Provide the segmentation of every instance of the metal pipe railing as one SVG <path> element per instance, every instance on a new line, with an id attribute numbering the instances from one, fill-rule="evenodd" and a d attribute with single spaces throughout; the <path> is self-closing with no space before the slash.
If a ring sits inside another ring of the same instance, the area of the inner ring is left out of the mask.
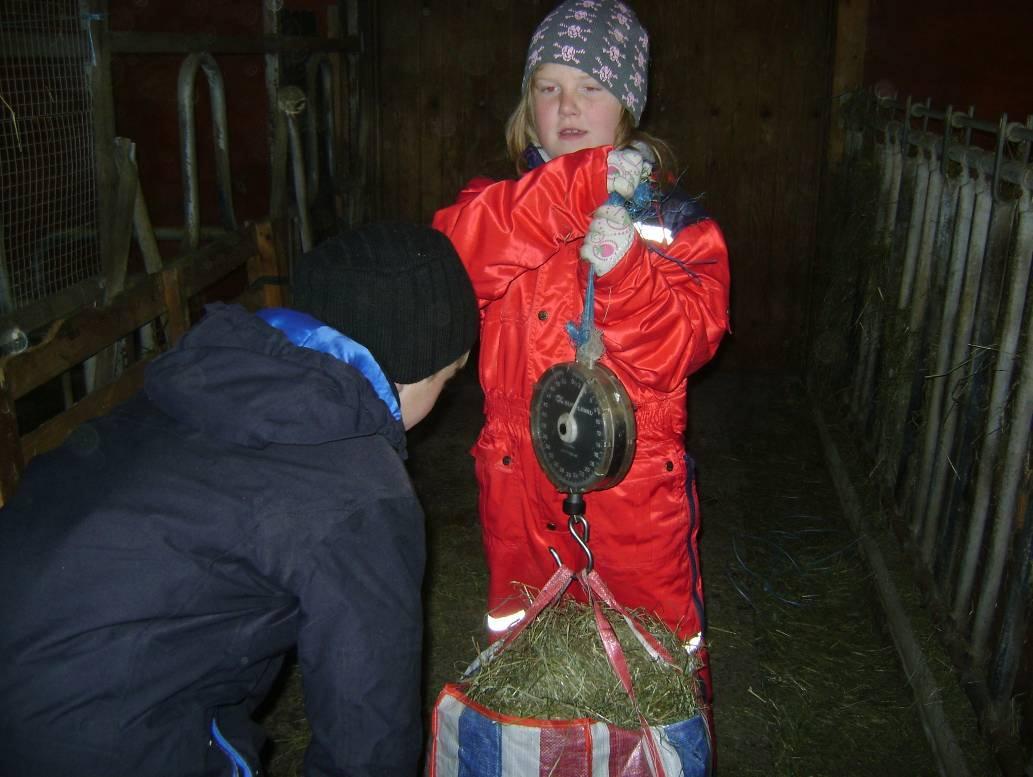
<path id="1" fill-rule="evenodd" d="M 295 201 L 302 247 L 303 252 L 310 250 L 314 244 L 313 235 L 309 216 L 305 156 L 298 120 L 298 116 L 306 109 L 306 96 L 299 87 L 287 86 L 281 88 L 278 93 L 278 106 L 282 116 L 281 128 L 284 124 L 288 141 L 295 194 Z"/>
<path id="2" fill-rule="evenodd" d="M 876 169 L 852 165 L 863 176 L 852 182 L 879 196 L 872 221 L 872 256 L 859 258 L 868 279 L 858 288 L 856 354 L 843 362 L 849 415 L 871 465 L 870 477 L 878 471 L 885 496 L 892 496 L 911 532 L 911 548 L 930 583 L 924 593 L 952 627 L 943 632 L 993 738 L 1013 738 L 1021 722 L 1019 698 L 1032 677 L 1025 645 L 1033 615 L 1033 484 L 1028 468 L 1033 430 L 1033 118 L 1018 124 L 1002 113 L 995 122 L 976 117 L 975 110 L 935 109 L 929 100 L 877 101 L 864 122 L 865 142 L 853 155 L 870 153 Z"/>
<path id="3" fill-rule="evenodd" d="M 974 619 L 972 641 L 973 654 L 978 658 L 985 654 L 990 626 L 1002 581 L 1018 500 L 1019 485 L 1024 474 L 1030 439 L 1030 427 L 1033 420 L 1033 360 L 1027 353 L 1017 388 L 1015 404 L 1003 452 L 1003 459 L 994 520 L 992 542 Z M 1012 292 L 1003 325 L 995 382 L 987 424 L 999 423 L 1005 425 L 1004 403 L 1010 390 L 1033 259 L 1033 216 L 1028 189 L 1023 193 L 1015 251 L 1014 271 L 1012 275 Z M 1033 348 L 1033 312 L 1027 316 L 1025 339 L 1028 349 Z"/>
<path id="4" fill-rule="evenodd" d="M 989 235 L 993 200 L 988 181 L 982 175 L 976 182 L 974 212 L 966 250 L 966 271 L 950 363 L 958 383 L 969 382 L 974 371 L 970 355 L 972 333 L 975 325 L 977 302 Z M 927 499 L 925 515 L 915 515 L 916 529 L 915 533 L 923 560 L 930 565 L 938 535 L 943 501 L 950 479 L 956 473 L 952 462 L 960 419 L 956 406 L 945 416 L 934 464 L 934 474 Z"/>
<path id="5" fill-rule="evenodd" d="M 221 73 L 213 57 L 209 53 L 200 52 L 188 55 L 181 65 L 178 83 L 178 99 L 182 170 L 184 194 L 185 249 L 197 249 L 200 239 L 199 186 L 198 181 L 194 103 L 194 87 L 198 68 L 203 70 L 208 82 L 211 106 L 215 152 L 216 176 L 218 201 L 223 225 L 230 230 L 237 230 L 232 198 L 232 186 L 230 173 L 225 94 Z"/>
<path id="6" fill-rule="evenodd" d="M 307 187 L 307 202 L 311 204 L 316 201 L 320 188 L 321 169 L 319 147 L 319 131 L 322 127 L 324 137 L 323 150 L 326 166 L 330 176 L 332 191 L 337 189 L 335 144 L 336 134 L 335 111 L 335 98 L 333 88 L 333 68 L 328 53 L 318 53 L 309 58 L 306 67 L 306 93 L 308 97 L 308 104 L 306 128 L 306 157 L 308 174 Z"/>
<path id="7" fill-rule="evenodd" d="M 958 201 L 955 216 L 944 302 L 942 309 L 935 369 L 927 378 L 930 394 L 925 415 L 927 419 L 920 454 L 920 463 L 914 491 L 912 516 L 925 517 L 929 489 L 944 416 L 944 400 L 948 378 L 950 374 L 956 324 L 960 308 L 966 268 L 967 252 L 975 203 L 975 185 L 972 179 L 948 179 L 948 186 L 957 183 Z"/>

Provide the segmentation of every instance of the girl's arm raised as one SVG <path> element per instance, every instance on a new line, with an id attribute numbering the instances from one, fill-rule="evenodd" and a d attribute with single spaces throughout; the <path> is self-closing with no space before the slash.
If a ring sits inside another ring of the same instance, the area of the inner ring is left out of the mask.
<path id="1" fill-rule="evenodd" d="M 681 229 L 669 245 L 648 242 L 638 235 L 626 254 L 611 271 L 596 279 L 595 322 L 603 336 L 607 358 L 620 374 L 634 375 L 637 382 L 661 392 L 672 392 L 685 378 L 711 359 L 728 327 L 729 285 L 730 281 L 727 250 L 722 233 L 714 221 L 705 218 Z M 587 265 L 579 272 L 587 280 Z"/>
<path id="2" fill-rule="evenodd" d="M 503 181 L 487 184 L 483 178 L 473 182 L 460 194 L 456 204 L 436 212 L 432 225 L 449 236 L 468 270 L 478 297 L 483 304 L 501 296 L 514 278 L 525 271 L 537 268 L 551 257 L 562 244 L 583 237 L 592 212 L 606 199 L 606 154 L 610 147 L 601 147 L 564 155 L 514 181 Z"/>

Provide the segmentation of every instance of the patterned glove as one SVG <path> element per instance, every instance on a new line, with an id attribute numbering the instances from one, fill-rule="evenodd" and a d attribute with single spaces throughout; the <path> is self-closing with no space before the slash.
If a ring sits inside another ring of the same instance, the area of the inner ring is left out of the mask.
<path id="1" fill-rule="evenodd" d="M 648 144 L 641 140 L 632 140 L 629 145 L 632 148 L 640 152 L 644 161 L 652 167 L 655 167 L 656 163 L 656 156 L 654 150 Z"/>
<path id="2" fill-rule="evenodd" d="M 638 184 L 648 178 L 651 172 L 651 164 L 645 158 L 641 151 L 635 148 L 626 148 L 610 151 L 607 157 L 607 191 L 611 193 L 616 192 L 626 200 L 630 200 Z"/>
<path id="3" fill-rule="evenodd" d="M 604 204 L 595 210 L 583 243 L 579 251 L 581 258 L 593 266 L 597 276 L 601 277 L 611 270 L 627 252 L 634 239 L 634 231 L 631 219 L 627 211 L 621 206 Z"/>

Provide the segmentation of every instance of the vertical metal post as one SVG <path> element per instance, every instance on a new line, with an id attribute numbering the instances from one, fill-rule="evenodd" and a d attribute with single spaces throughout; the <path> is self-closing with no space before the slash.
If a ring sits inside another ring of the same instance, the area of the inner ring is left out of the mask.
<path id="1" fill-rule="evenodd" d="M 99 248 L 103 273 L 108 276 L 113 270 L 111 269 L 115 215 L 115 195 L 117 179 L 114 158 L 115 123 L 110 61 L 108 0 L 80 0 L 80 10 L 89 39 L 92 52 L 92 61 L 89 66 L 89 79 L 92 101 L 96 192 L 98 211 L 96 215 Z"/>
<path id="2" fill-rule="evenodd" d="M 931 381 L 919 470 L 915 488 L 912 513 L 920 534 L 925 517 L 932 470 L 944 417 L 944 398 L 950 378 L 950 360 L 953 348 L 955 330 L 965 273 L 968 245 L 975 199 L 975 187 L 965 172 L 964 178 L 958 187 L 958 206 L 956 210 L 946 290 L 942 312 L 936 361 L 931 377 Z M 952 182 L 948 180 L 948 187 L 953 186 Z"/>
<path id="3" fill-rule="evenodd" d="M 1017 497 L 1030 438 L 1030 425 L 1033 418 L 1033 360 L 1027 353 L 1018 385 L 1003 458 L 989 558 L 976 612 L 972 641 L 974 654 L 978 657 L 985 653 L 987 637 L 1000 586 L 1017 505 Z M 987 423 L 988 427 L 999 422 L 1004 427 L 1004 404 L 1011 387 L 1016 351 L 1020 341 L 1021 325 L 1033 258 L 1033 214 L 1030 203 L 1030 191 L 1023 191 L 1019 229 L 1015 246 L 1015 260 L 1011 294 L 1005 318 Z M 975 560 L 967 558 L 962 580 L 969 583 L 969 591 L 964 592 L 967 601 L 971 585 L 970 577 L 974 576 Z M 1025 342 L 1029 351 L 1033 341 L 1033 310 L 1027 317 Z M 970 543 L 982 534 L 982 526 L 973 524 Z M 985 483 L 985 500 L 989 502 L 990 480 Z M 992 479 L 992 460 L 988 465 L 985 479 Z M 983 454 L 992 457 L 988 450 L 990 444 L 984 444 Z M 962 592 L 959 586 L 959 604 Z"/>
<path id="4" fill-rule="evenodd" d="M 333 86 L 333 69 L 328 55 L 324 51 L 311 55 L 306 65 L 306 94 L 308 102 L 306 128 L 307 202 L 313 205 L 319 194 L 322 164 L 320 159 L 319 134 L 322 128 L 324 138 L 323 151 L 326 166 L 331 178 L 331 190 L 336 189 L 335 183 L 336 157 L 334 140 L 336 136 L 335 117 L 335 96 Z"/>
<path id="5" fill-rule="evenodd" d="M 915 177 L 915 184 L 912 196 L 911 216 L 909 220 L 905 253 L 897 305 L 899 310 L 904 310 L 910 301 L 916 270 L 924 220 L 920 214 L 926 213 L 930 175 L 933 167 L 926 153 L 919 149 L 919 157 Z"/>
<path id="6" fill-rule="evenodd" d="M 961 304 L 958 314 L 950 363 L 957 372 L 958 381 L 964 381 L 971 374 L 970 347 L 982 271 L 985 259 L 992 207 L 992 194 L 986 177 L 980 173 L 976 181 L 975 210 L 966 250 L 967 256 Z M 916 537 L 920 539 L 922 557 L 928 562 L 932 557 L 947 483 L 954 470 L 951 460 L 959 421 L 957 407 L 945 414 L 943 427 L 933 464 L 934 474 L 927 501 L 926 519 Z M 916 533 L 920 527 L 914 526 Z"/>
<path id="7" fill-rule="evenodd" d="M 306 170 L 303 145 L 298 124 L 298 115 L 307 108 L 305 94 L 297 87 L 287 86 L 280 89 L 279 108 L 284 117 L 288 136 L 297 214 L 302 250 L 307 251 L 313 247 L 313 234 L 309 217 L 308 199 L 306 191 Z"/>
<path id="8" fill-rule="evenodd" d="M 228 144 L 228 128 L 224 88 L 221 73 L 213 57 L 204 51 L 188 55 L 181 65 L 178 83 L 178 100 L 184 204 L 184 248 L 192 250 L 197 248 L 200 240 L 199 187 L 197 166 L 196 133 L 194 109 L 194 88 L 198 68 L 202 68 L 208 82 L 213 128 L 218 200 L 223 226 L 228 230 L 236 230 L 236 222 L 232 199 L 232 188 Z"/>
<path id="9" fill-rule="evenodd" d="M 283 143 L 279 143 L 280 133 L 276 130 L 280 119 L 278 92 L 280 87 L 280 61 L 278 52 L 270 52 L 265 55 L 265 76 L 268 112 L 268 132 L 270 156 L 271 193 L 270 212 L 274 218 L 282 216 L 283 197 L 286 172 L 285 166 L 286 154 L 285 137 Z M 279 35 L 279 14 L 283 6 L 282 0 L 262 0 L 263 32 L 266 37 Z"/>

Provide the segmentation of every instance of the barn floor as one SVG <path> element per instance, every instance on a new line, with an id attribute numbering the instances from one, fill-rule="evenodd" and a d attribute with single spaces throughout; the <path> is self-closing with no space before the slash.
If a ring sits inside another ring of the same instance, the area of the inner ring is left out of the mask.
<path id="1" fill-rule="evenodd" d="M 801 384 L 774 374 L 714 372 L 695 382 L 691 402 L 690 450 L 698 463 L 703 522 L 702 547 L 714 684 L 719 775 L 868 776 L 875 774 L 921 777 L 938 774 L 910 690 L 886 631 L 869 579 L 844 520 Z M 411 469 L 428 514 L 429 560 L 427 586 L 426 704 L 428 711 L 438 690 L 473 658 L 480 637 L 485 575 L 477 524 L 472 462 L 467 452 L 480 427 L 480 391 L 471 368 L 448 388 L 434 414 L 410 434 Z M 307 735 L 294 672 L 287 676 L 287 691 L 272 704 L 265 723 L 275 741 L 269 775 L 280 777 L 301 774 L 300 755 Z"/>

